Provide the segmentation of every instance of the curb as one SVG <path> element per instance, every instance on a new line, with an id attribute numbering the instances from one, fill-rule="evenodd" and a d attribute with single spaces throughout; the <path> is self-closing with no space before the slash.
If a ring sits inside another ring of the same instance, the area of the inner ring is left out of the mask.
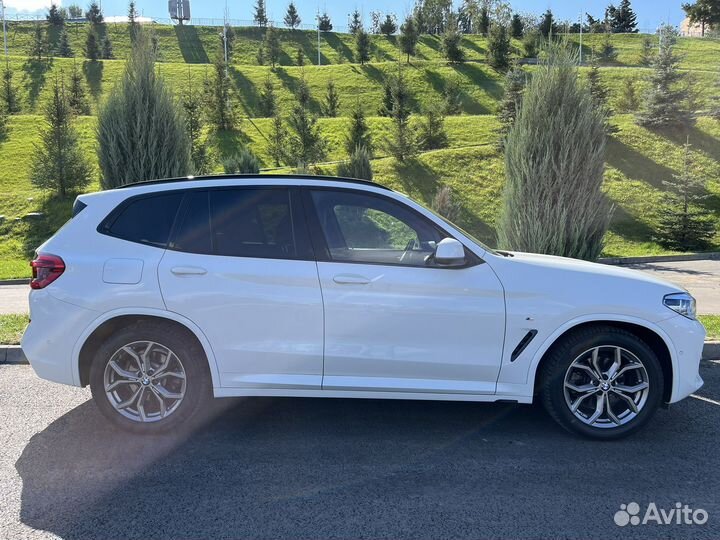
<path id="1" fill-rule="evenodd" d="M 29 363 L 22 350 L 19 345 L 0 345 L 0 365 L 4 364 L 13 365 L 28 365 Z M 702 356 L 702 360 L 711 360 L 720 359 L 720 341 L 709 341 L 704 344 Z"/>
<path id="2" fill-rule="evenodd" d="M 25 285 L 29 284 L 30 280 L 29 278 L 25 278 L 23 279 L 16 279 L 0 280 L 0 286 L 11 285 Z"/>
<path id="3" fill-rule="evenodd" d="M 680 255 L 641 256 L 637 257 L 619 257 L 601 258 L 597 260 L 598 263 L 619 266 L 637 264 L 659 262 L 678 262 L 687 261 L 710 260 L 720 260 L 720 252 L 705 252 L 703 253 L 696 253 Z"/>

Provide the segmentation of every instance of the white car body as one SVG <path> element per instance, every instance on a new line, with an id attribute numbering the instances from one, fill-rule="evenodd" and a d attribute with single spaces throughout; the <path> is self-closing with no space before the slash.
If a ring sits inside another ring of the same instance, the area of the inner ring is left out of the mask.
<path id="1" fill-rule="evenodd" d="M 119 317 L 150 316 L 177 322 L 192 332 L 203 348 L 209 364 L 214 396 L 301 396 L 533 402 L 538 366 L 551 345 L 570 329 L 600 321 L 643 331 L 669 369 L 663 401 L 673 403 L 687 396 L 703 385 L 698 371 L 705 333 L 702 325 L 663 306 L 663 296 L 684 290 L 641 272 L 564 258 L 521 253 L 505 256 L 488 250 L 456 228 L 402 194 L 368 184 L 294 177 L 223 178 L 149 184 L 80 196 L 85 208 L 37 251 L 61 255 L 67 269 L 48 287 L 30 292 L 31 323 L 22 340 L 22 348 L 39 377 L 79 387 L 88 383 L 82 349 L 100 326 Z M 117 206 L 131 196 L 182 189 L 257 185 L 349 189 L 392 199 L 412 208 L 465 246 L 482 263 L 462 269 L 427 268 L 305 260 L 286 260 L 193 254 L 136 243 L 97 232 L 98 224 Z M 517 345 L 532 330 L 537 334 L 515 359 L 511 357 Z"/>

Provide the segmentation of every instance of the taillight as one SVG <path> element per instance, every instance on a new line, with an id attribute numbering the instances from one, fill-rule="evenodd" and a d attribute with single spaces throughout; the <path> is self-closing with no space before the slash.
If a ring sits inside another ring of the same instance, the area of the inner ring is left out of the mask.
<path id="1" fill-rule="evenodd" d="M 42 289 L 57 279 L 65 271 L 65 264 L 61 257 L 55 255 L 43 253 L 39 253 L 37 257 L 30 263 L 32 268 L 32 278 L 30 285 L 32 289 Z"/>

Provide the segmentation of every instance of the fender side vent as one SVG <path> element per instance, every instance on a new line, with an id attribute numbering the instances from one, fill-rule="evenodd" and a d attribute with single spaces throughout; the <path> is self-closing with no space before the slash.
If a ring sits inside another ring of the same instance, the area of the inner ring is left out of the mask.
<path id="1" fill-rule="evenodd" d="M 511 355 L 511 362 L 514 362 L 525 349 L 533 339 L 537 333 L 538 330 L 532 329 L 521 339 L 514 350 Z"/>

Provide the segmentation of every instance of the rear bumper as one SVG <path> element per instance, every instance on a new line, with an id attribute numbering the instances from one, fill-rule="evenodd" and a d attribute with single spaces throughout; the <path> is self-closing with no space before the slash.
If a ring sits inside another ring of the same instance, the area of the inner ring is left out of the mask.
<path id="1" fill-rule="evenodd" d="M 86 328 L 97 316 L 96 312 L 56 299 L 46 290 L 37 290 L 30 293 L 30 315 L 31 321 L 22 338 L 21 345 L 25 355 L 38 376 L 44 379 L 68 385 L 79 385 L 79 379 L 75 376 L 76 368 L 74 362 L 73 351 L 79 337 Z"/>
<path id="2" fill-rule="evenodd" d="M 669 337 L 675 350 L 671 351 L 673 359 L 673 380 L 672 391 L 669 403 L 674 403 L 683 399 L 697 390 L 704 384 L 699 372 L 699 367 L 706 333 L 702 324 L 696 320 L 691 320 L 678 314 L 657 324 Z"/>

